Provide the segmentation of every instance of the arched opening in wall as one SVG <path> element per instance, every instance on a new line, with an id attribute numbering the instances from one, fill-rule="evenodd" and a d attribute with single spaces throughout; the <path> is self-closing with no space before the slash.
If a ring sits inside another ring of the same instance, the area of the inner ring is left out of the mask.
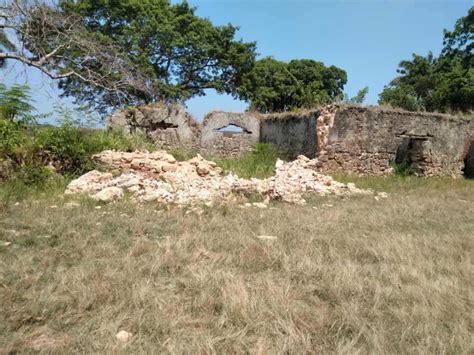
<path id="1" fill-rule="evenodd" d="M 226 134 L 231 134 L 229 135 L 236 134 L 249 134 L 253 133 L 251 132 L 245 128 L 234 124 L 228 124 L 230 125 L 222 126 L 224 127 L 214 129 L 215 132 L 218 132 Z"/>
<path id="2" fill-rule="evenodd" d="M 424 145 L 428 138 L 427 136 L 411 136 L 407 137 L 403 137 L 401 142 L 397 149 L 393 166 L 395 174 L 402 175 L 409 175 L 419 173 L 420 163 L 423 161 Z"/>
<path id="3" fill-rule="evenodd" d="M 463 174 L 465 178 L 474 179 L 474 141 L 471 141 L 469 145 L 464 161 L 464 167 Z"/>

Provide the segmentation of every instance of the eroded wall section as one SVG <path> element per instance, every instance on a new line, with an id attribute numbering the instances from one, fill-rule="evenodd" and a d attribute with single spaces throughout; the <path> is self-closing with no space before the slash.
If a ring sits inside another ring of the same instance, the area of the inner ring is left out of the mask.
<path id="1" fill-rule="evenodd" d="M 273 114 L 264 115 L 261 120 L 260 133 L 260 138 L 261 142 L 270 143 L 274 145 L 288 158 L 294 158 L 299 155 L 304 155 L 311 158 L 316 156 L 318 145 L 318 136 L 316 130 L 316 123 L 319 115 L 319 111 L 310 111 L 303 113 L 295 113 Z"/>
<path id="2" fill-rule="evenodd" d="M 202 152 L 213 155 L 238 155 L 249 150 L 252 145 L 260 141 L 260 120 L 257 114 L 249 113 L 237 113 L 229 112 L 215 111 L 206 115 L 203 121 L 200 148 Z"/>
<path id="3" fill-rule="evenodd" d="M 304 155 L 310 158 L 317 158 L 317 164 L 322 171 L 375 175 L 389 175 L 395 168 L 408 170 L 421 176 L 464 176 L 471 177 L 474 173 L 474 121 L 465 118 L 439 114 L 410 112 L 385 108 L 338 105 L 332 105 L 305 112 L 261 115 L 249 112 L 235 113 L 218 111 L 209 113 L 200 126 L 181 106 L 166 106 L 161 103 L 118 111 L 109 118 L 107 126 L 130 133 L 142 132 L 152 138 L 156 145 L 163 148 L 177 147 L 196 150 L 209 155 L 238 155 L 249 150 L 252 145 L 259 142 L 272 143 L 288 158 Z"/>
<path id="4" fill-rule="evenodd" d="M 184 147 L 195 150 L 199 149 L 201 132 L 201 127 L 183 107 L 178 105 L 151 104 L 120 110 L 108 117 L 107 126 L 113 129 L 121 130 L 127 133 L 141 132 L 151 138 L 156 145 L 161 148 L 179 148 Z"/>
<path id="5" fill-rule="evenodd" d="M 376 107 L 345 107 L 337 107 L 327 137 L 327 143 L 320 145 L 318 153 L 320 168 L 326 171 L 336 171 L 375 175 L 385 175 L 391 173 L 395 165 L 400 169 L 408 169 L 412 172 L 422 176 L 459 176 L 463 174 L 466 145 L 474 129 L 473 122 L 463 118 L 439 114 L 410 112 Z M 324 120 L 324 114 L 317 119 Z"/>

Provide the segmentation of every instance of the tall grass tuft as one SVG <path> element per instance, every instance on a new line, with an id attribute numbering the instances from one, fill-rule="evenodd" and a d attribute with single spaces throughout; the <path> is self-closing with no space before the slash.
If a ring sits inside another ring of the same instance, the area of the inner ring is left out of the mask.
<path id="1" fill-rule="evenodd" d="M 231 171 L 235 173 L 240 177 L 245 178 L 266 178 L 273 175 L 276 161 L 279 158 L 283 158 L 274 145 L 266 143 L 258 143 L 254 145 L 250 151 L 238 157 L 233 157 L 217 158 L 213 159 L 217 164 L 219 166 L 226 171 Z"/>

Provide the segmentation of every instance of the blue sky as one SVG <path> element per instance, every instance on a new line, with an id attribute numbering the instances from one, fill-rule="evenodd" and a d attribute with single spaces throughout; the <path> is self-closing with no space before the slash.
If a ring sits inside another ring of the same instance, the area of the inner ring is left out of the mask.
<path id="1" fill-rule="evenodd" d="M 369 91 L 367 103 L 376 104 L 378 95 L 386 84 L 395 77 L 398 64 L 401 60 L 410 58 L 412 53 L 426 55 L 430 50 L 437 55 L 442 47 L 442 32 L 444 28 L 451 29 L 458 18 L 466 15 L 469 8 L 474 5 L 474 1 L 460 0 L 431 1 L 425 0 L 360 0 L 354 1 L 330 0 L 188 0 L 190 4 L 197 7 L 197 15 L 208 18 L 216 25 L 231 23 L 240 27 L 238 37 L 248 41 L 256 41 L 259 57 L 272 56 L 279 60 L 287 61 L 294 59 L 308 58 L 324 62 L 327 65 L 335 65 L 347 71 L 349 80 L 344 90 L 352 97 L 360 89 L 368 85 Z M 37 109 L 41 112 L 50 112 L 53 104 L 72 105 L 70 100 L 59 100 L 53 83 L 33 69 L 25 69 L 19 65 L 10 65 L 6 71 L 0 72 L 0 81 L 10 84 L 16 82 L 23 83 L 26 79 L 33 90 Z M 193 99 L 187 102 L 188 110 L 200 121 L 205 113 L 215 109 L 234 111 L 243 111 L 248 104 L 234 100 L 230 97 L 209 92 L 206 96 Z"/>

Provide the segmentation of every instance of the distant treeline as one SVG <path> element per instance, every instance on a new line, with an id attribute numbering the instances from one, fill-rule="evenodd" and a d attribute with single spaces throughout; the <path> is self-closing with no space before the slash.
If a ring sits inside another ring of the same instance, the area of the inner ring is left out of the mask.
<path id="1" fill-rule="evenodd" d="M 186 2 L 172 4 L 167 0 L 62 0 L 53 5 L 49 2 L 28 2 L 13 0 L 2 11 L 3 28 L 11 28 L 16 34 L 16 40 L 10 39 L 0 25 L 0 66 L 5 66 L 8 60 L 16 60 L 37 68 L 57 81 L 65 96 L 73 96 L 79 103 L 86 103 L 101 112 L 107 112 L 114 108 L 157 101 L 182 102 L 196 96 L 204 95 L 206 89 L 213 89 L 220 93 L 230 94 L 249 103 L 249 108 L 263 112 L 287 111 L 343 100 L 362 103 L 369 88 L 362 89 L 356 97 L 349 99 L 343 94 L 348 75 L 343 69 L 310 59 L 301 59 L 284 62 L 268 57 L 257 59 L 257 46 L 255 42 L 245 42 L 236 38 L 237 26 L 214 26 L 210 20 L 196 16 L 195 9 Z M 440 57 L 413 55 L 413 60 L 400 62 L 399 75 L 380 93 L 380 103 L 412 110 L 471 111 L 474 103 L 473 41 L 474 11 L 471 7 L 467 16 L 457 20 L 453 31 L 444 31 L 444 47 Z"/>

